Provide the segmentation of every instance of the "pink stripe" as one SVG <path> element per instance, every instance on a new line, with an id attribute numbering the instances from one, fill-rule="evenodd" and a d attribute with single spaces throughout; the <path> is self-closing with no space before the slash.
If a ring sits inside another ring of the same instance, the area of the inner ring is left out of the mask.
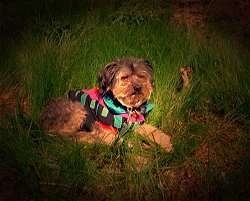
<path id="1" fill-rule="evenodd" d="M 100 105 L 105 106 L 103 99 L 100 97 L 100 93 L 98 88 L 94 88 L 92 89 L 88 89 L 90 90 L 83 89 L 82 91 L 86 93 L 90 96 L 90 98 L 99 102 L 99 104 L 102 104 Z"/>

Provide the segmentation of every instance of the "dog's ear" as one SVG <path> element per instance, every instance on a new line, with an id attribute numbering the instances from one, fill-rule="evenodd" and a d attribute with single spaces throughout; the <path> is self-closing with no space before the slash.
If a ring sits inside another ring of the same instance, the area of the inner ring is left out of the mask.
<path id="1" fill-rule="evenodd" d="M 153 70 L 153 68 L 151 64 L 148 60 L 144 60 L 144 62 L 143 60 L 144 64 L 152 70 Z"/>
<path id="2" fill-rule="evenodd" d="M 144 62 L 145 66 L 147 66 L 147 68 L 148 68 L 151 75 L 152 76 L 150 81 L 151 81 L 152 86 L 154 87 L 154 82 L 152 72 L 153 74 L 153 67 L 149 61 L 145 59 L 144 61 L 143 59 L 143 64 Z"/>
<path id="3" fill-rule="evenodd" d="M 98 78 L 99 87 L 101 91 L 102 94 L 108 91 L 112 84 L 114 80 L 115 76 L 119 69 L 119 66 L 117 62 L 115 61 L 113 61 L 105 66 L 101 71 Z"/>

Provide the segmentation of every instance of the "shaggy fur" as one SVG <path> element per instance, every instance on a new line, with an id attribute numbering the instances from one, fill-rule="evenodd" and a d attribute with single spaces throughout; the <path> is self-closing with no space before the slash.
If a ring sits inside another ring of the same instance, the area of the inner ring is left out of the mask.
<path id="1" fill-rule="evenodd" d="M 128 111 L 138 112 L 141 105 L 148 101 L 153 91 L 153 71 L 152 67 L 148 61 L 142 59 L 132 58 L 125 58 L 116 60 L 106 65 L 101 71 L 98 78 L 101 94 L 110 93 L 115 100 L 128 109 Z M 92 129 L 91 131 L 79 131 L 83 127 L 88 114 L 87 109 L 82 106 L 79 102 L 73 102 L 65 98 L 57 98 L 49 102 L 42 111 L 40 118 L 41 125 L 45 130 L 64 136 L 69 136 L 73 137 L 79 141 L 92 143 L 98 141 L 110 144 L 119 136 L 104 129 L 100 128 L 96 122 L 93 122 Z M 148 138 L 152 141 L 158 144 L 167 151 L 171 151 L 172 147 L 169 136 L 153 126 L 146 124 L 144 124 L 134 131 Z"/>

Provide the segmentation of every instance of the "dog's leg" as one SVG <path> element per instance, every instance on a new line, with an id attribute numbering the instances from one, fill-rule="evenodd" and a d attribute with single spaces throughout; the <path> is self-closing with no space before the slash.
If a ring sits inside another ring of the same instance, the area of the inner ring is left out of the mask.
<path id="1" fill-rule="evenodd" d="M 100 132 L 102 133 L 98 134 L 98 136 L 101 141 L 102 142 L 106 144 L 110 145 L 117 139 L 117 135 L 113 133 L 107 132 Z"/>
<path id="2" fill-rule="evenodd" d="M 76 133 L 75 133 L 71 136 L 76 142 L 85 143 L 91 144 L 92 143 L 98 143 L 96 142 L 100 141 L 98 137 L 94 134 L 90 132 L 80 131 Z"/>
<path id="3" fill-rule="evenodd" d="M 168 152 L 170 152 L 172 149 L 172 145 L 170 136 L 165 133 L 159 129 L 151 125 L 148 124 L 144 124 L 140 126 L 134 131 L 136 132 L 144 137 L 145 137 L 154 142 L 158 144 L 165 150 Z"/>
<path id="4" fill-rule="evenodd" d="M 73 138 L 75 138 L 77 142 L 90 143 L 101 143 L 105 144 L 110 145 L 114 142 L 117 137 L 117 135 L 113 133 L 102 131 L 104 130 L 98 129 L 94 129 L 94 130 L 90 132 L 80 131 L 74 134 Z"/>

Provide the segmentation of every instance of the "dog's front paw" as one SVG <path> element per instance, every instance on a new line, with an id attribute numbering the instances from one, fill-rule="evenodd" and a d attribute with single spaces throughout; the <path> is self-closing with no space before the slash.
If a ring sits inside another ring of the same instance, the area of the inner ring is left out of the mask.
<path id="1" fill-rule="evenodd" d="M 158 129 L 153 133 L 151 134 L 154 138 L 155 143 L 159 144 L 164 150 L 168 152 L 172 151 L 173 147 L 171 141 L 171 137 L 165 133 Z"/>
<path id="2" fill-rule="evenodd" d="M 151 125 L 147 124 L 144 124 L 137 128 L 136 132 L 152 141 L 161 146 L 164 150 L 168 152 L 172 151 L 173 147 L 171 142 L 171 138 L 170 136 L 159 129 Z"/>

